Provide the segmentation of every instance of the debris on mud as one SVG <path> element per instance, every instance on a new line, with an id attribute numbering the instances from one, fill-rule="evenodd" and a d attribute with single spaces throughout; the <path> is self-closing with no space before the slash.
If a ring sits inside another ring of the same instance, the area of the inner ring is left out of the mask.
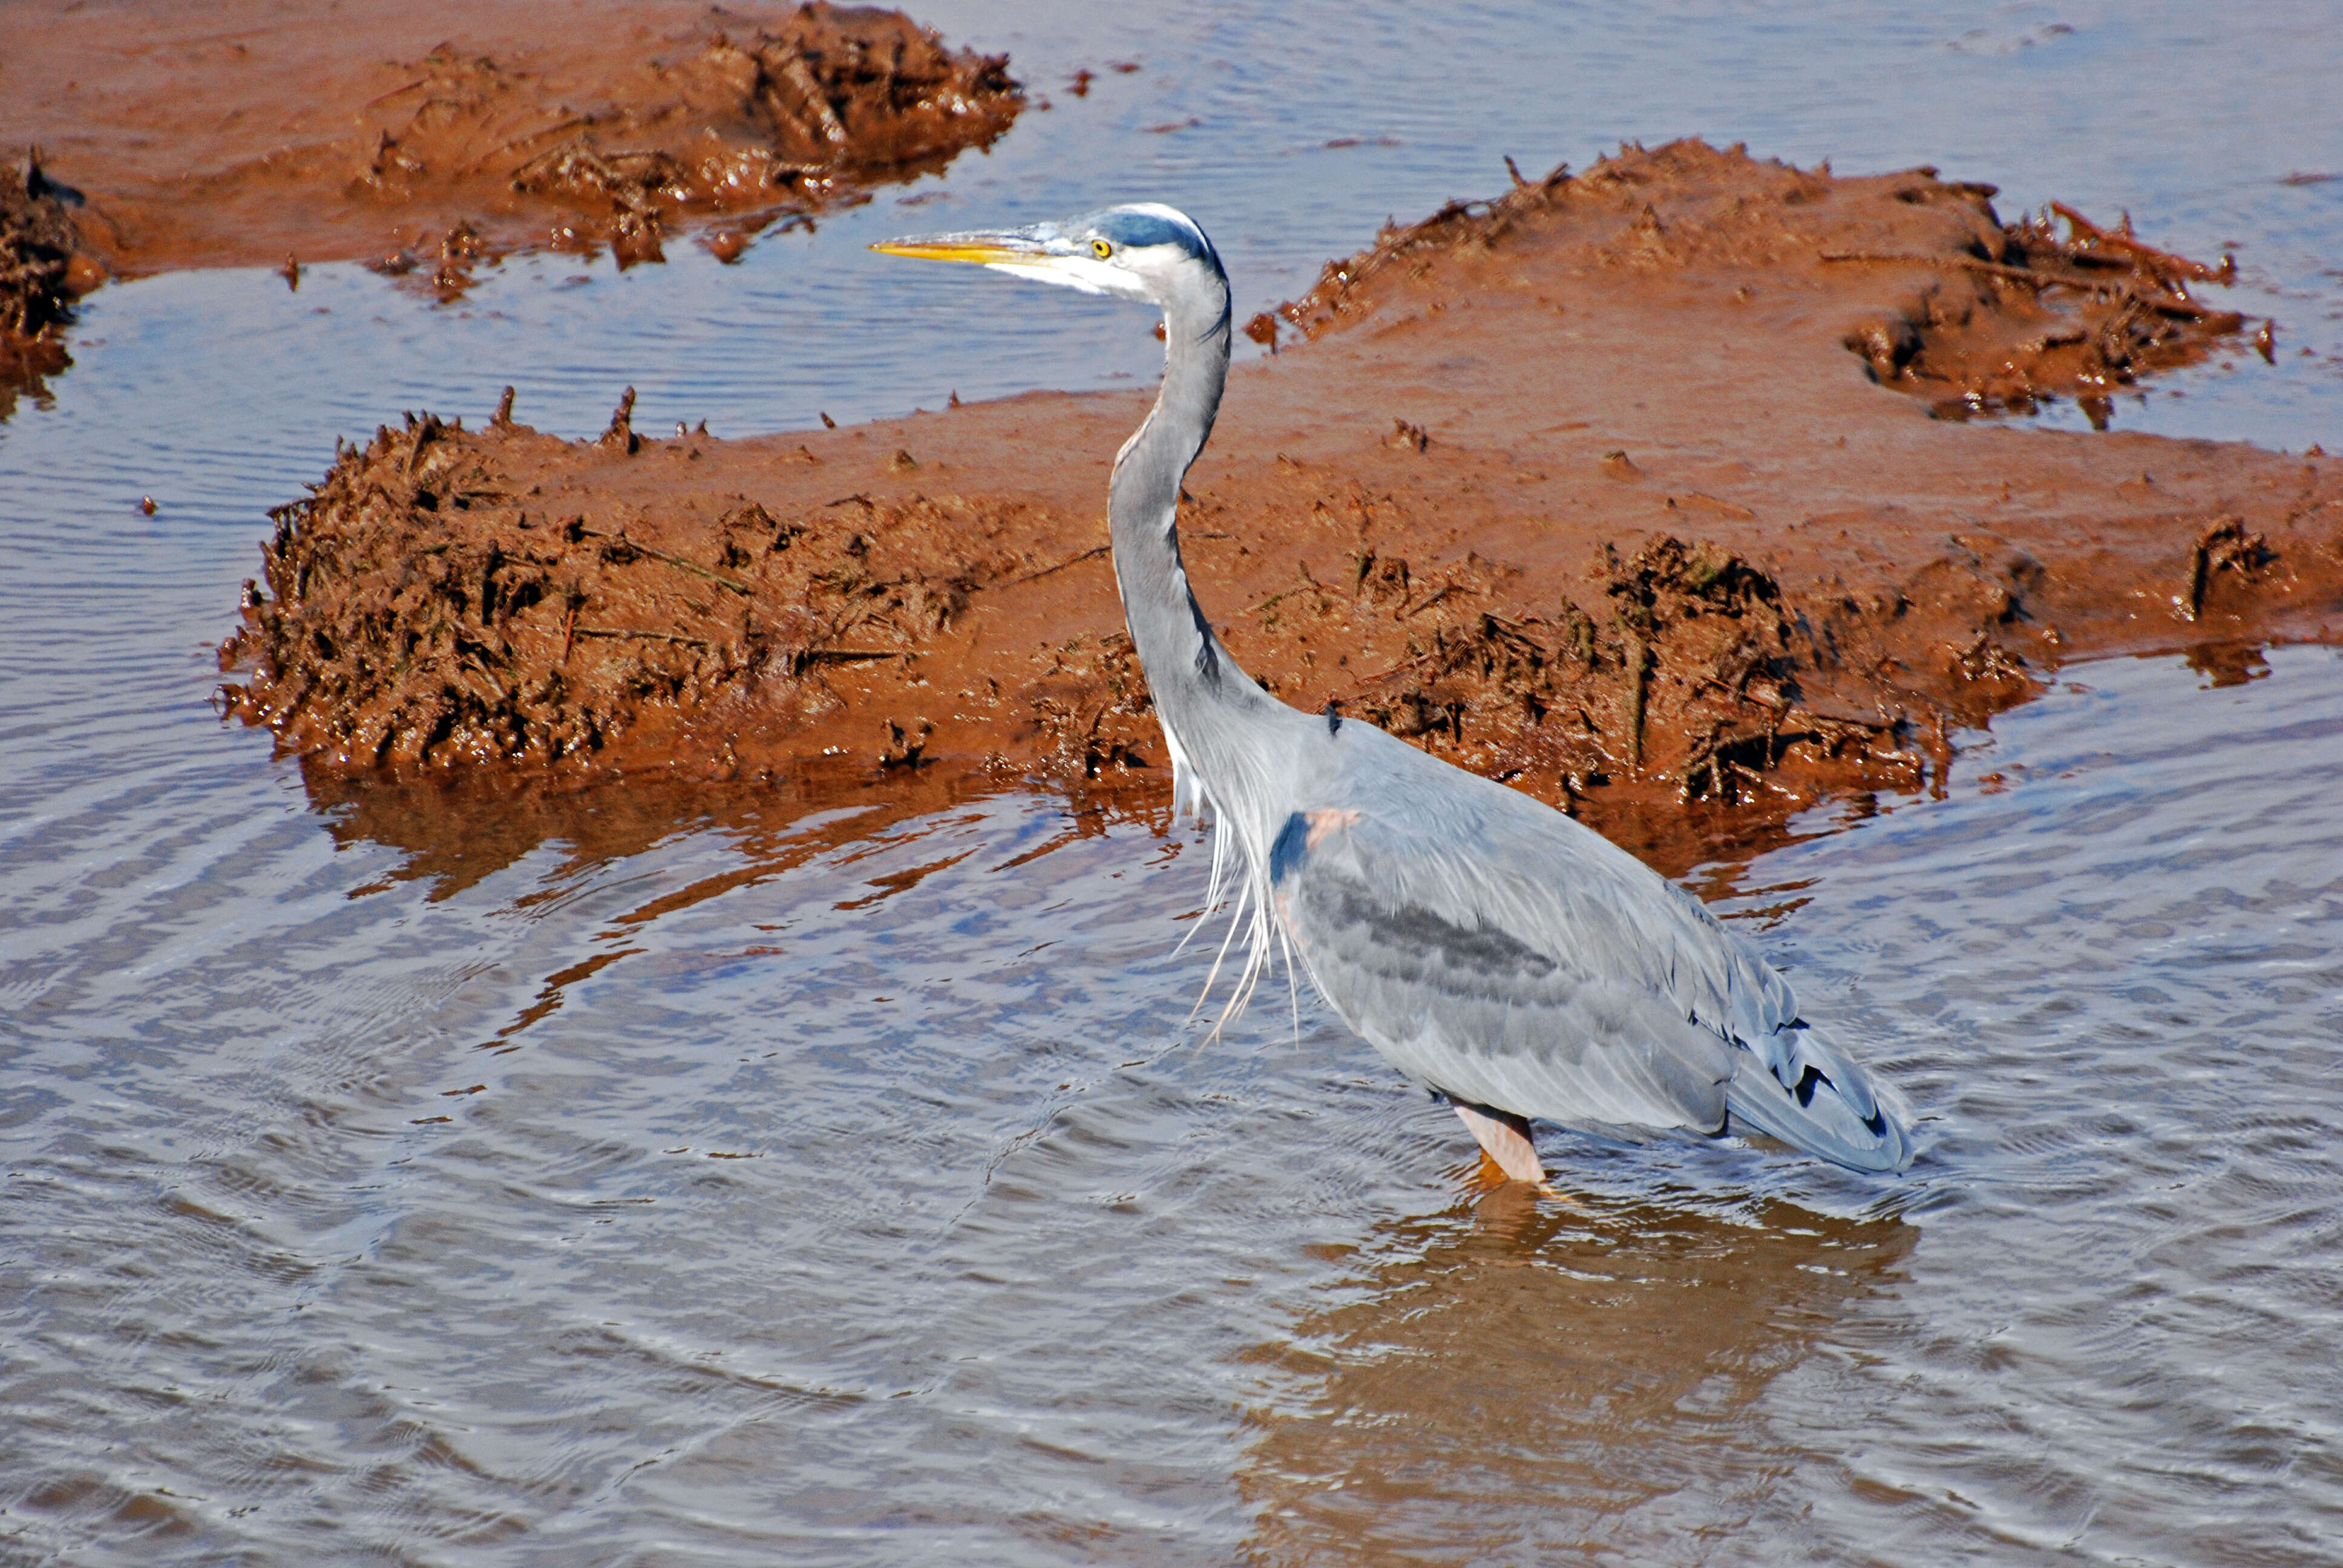
<path id="1" fill-rule="evenodd" d="M 918 695 L 954 657 L 944 645 L 980 595 L 1039 586 L 1068 564 L 1028 570 L 1014 544 L 1032 528 L 1018 505 L 852 495 L 820 506 L 775 508 L 740 496 L 690 494 L 666 507 L 578 509 L 518 477 L 521 468 L 650 456 L 630 426 L 631 396 L 594 443 L 562 443 L 498 418 L 479 433 L 423 415 L 344 450 L 309 497 L 278 508 L 261 582 L 247 586 L 243 625 L 220 648 L 227 709 L 338 768 L 650 760 L 686 740 L 718 775 L 806 751 L 851 749 L 880 769 L 920 767 L 930 748 L 1075 779 L 1149 767 L 1161 754 L 1142 675 L 1120 629 L 1045 638 L 1029 658 L 992 652 L 950 703 Z M 1654 536 L 1628 558 L 1605 546 L 1567 589 L 1478 557 L 1412 568 L 1404 517 L 1363 530 L 1346 574 L 1322 581 L 1303 564 L 1290 581 L 1223 621 L 1228 644 L 1274 691 L 1363 718 L 1483 771 L 1563 801 L 1631 777 L 1689 799 L 1744 799 L 1787 760 L 1847 777 L 1920 767 L 1890 719 L 1827 719 L 1802 706 L 1801 675 L 1833 658 L 1769 577 L 1724 549 Z"/>
<path id="2" fill-rule="evenodd" d="M 982 585 L 1016 559 L 983 545 L 1006 526 L 942 504 L 885 505 L 860 497 L 780 518 L 745 498 L 698 495 L 651 516 L 624 506 L 578 510 L 540 504 L 513 479 L 513 457 L 626 459 L 644 447 L 629 424 L 630 392 L 602 438 L 572 446 L 500 419 L 478 434 L 425 414 L 343 451 L 308 498 L 276 509 L 277 535 L 263 549 L 266 584 L 247 584 L 244 626 L 221 648 L 222 668 L 249 669 L 249 680 L 223 689 L 229 709 L 274 729 L 289 748 L 347 767 L 591 759 L 643 729 L 671 747 L 680 730 L 752 705 L 759 726 L 782 735 L 838 711 L 837 673 L 912 661 Z M 918 761 L 897 727 L 894 761 Z"/>
<path id="3" fill-rule="evenodd" d="M 386 61 L 385 37 L 406 24 L 397 15 L 365 6 L 338 35 L 285 29 L 230 54 L 189 48 L 211 71 L 152 93 L 136 137 L 97 125 L 64 137 L 75 179 L 92 193 L 88 239 L 126 272 L 178 265 L 361 259 L 391 275 L 416 274 L 444 296 L 461 290 L 476 260 L 523 246 L 614 250 L 624 264 L 656 259 L 676 223 L 722 217 L 736 246 L 773 223 L 860 198 L 866 186 L 938 170 L 965 149 L 988 146 L 1008 129 L 1025 102 L 1004 58 L 956 50 L 900 12 L 814 2 L 791 9 L 705 10 L 655 5 L 628 28 L 531 27 L 528 7 L 481 13 L 465 33 L 422 54 Z M 302 55 L 307 81 L 290 104 L 249 77 L 264 57 Z M 151 120 L 196 115 L 182 138 Z M 356 113 L 325 114 L 312 96 L 359 105 Z M 256 113 L 232 107 L 256 95 Z"/>
<path id="4" fill-rule="evenodd" d="M 638 93 L 597 111 L 576 113 L 531 91 L 529 79 L 487 58 L 438 50 L 416 65 L 417 79 L 381 106 L 370 126 L 374 145 L 356 173 L 353 193 L 390 205 L 409 205 L 425 190 L 494 178 L 562 212 L 550 236 L 563 247 L 608 242 L 625 261 L 658 259 L 664 228 L 679 215 L 759 211 L 768 222 L 786 209 L 817 208 L 848 194 L 841 187 L 936 170 L 966 147 L 986 146 L 1009 127 L 1022 102 L 1004 57 L 950 52 L 936 35 L 897 12 L 817 3 L 737 39 L 719 29 L 687 58 L 647 65 Z"/>
<path id="5" fill-rule="evenodd" d="M 1880 384 L 1924 397 L 1946 417 L 2006 410 L 2029 413 L 2045 395 L 2075 395 L 2096 427 L 2107 427 L 2107 397 L 2147 371 L 2193 362 L 2218 338 L 2239 332 L 2244 317 L 2201 304 L 2188 291 L 2189 283 L 2230 284 L 2237 274 L 2233 257 L 2214 268 L 2137 242 L 2127 216 L 2117 231 L 2104 230 L 2061 203 L 2041 216 L 2002 226 L 1994 216 L 1987 186 L 1935 186 L 1969 196 L 1980 220 L 1966 249 L 1935 255 L 1860 250 L 1823 252 L 1825 262 L 1928 268 L 1934 274 L 1896 313 L 1865 324 L 1847 339 Z M 2055 236 L 2054 218 L 2066 222 L 2067 238 Z M 1926 194 L 1932 187 L 1914 185 L 1904 191 Z"/>

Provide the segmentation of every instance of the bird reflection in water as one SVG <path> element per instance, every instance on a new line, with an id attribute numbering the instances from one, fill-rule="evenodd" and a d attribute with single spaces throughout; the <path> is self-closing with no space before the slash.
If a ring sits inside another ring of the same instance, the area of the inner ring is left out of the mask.
<path id="1" fill-rule="evenodd" d="M 1620 1553 L 1637 1563 L 1705 1560 L 1725 1533 L 1805 1507 L 1794 1479 L 1803 1447 L 1772 1412 L 1766 1392 L 1794 1368 L 1842 1427 L 1861 1424 L 1856 1402 L 1877 1395 L 1855 1384 L 1844 1359 L 1811 1353 L 1891 1285 L 1918 1231 L 1900 1221 L 1846 1221 L 1775 1203 L 1720 1215 L 1626 1198 L 1579 1198 L 1559 1204 L 1523 1183 L 1481 1184 L 1445 1211 L 1387 1223 L 1361 1251 L 1372 1262 L 1324 1293 L 1336 1301 L 1302 1316 L 1287 1340 L 1255 1352 L 1266 1382 L 1238 1485 L 1256 1521 L 1246 1555 L 1260 1563 L 1540 1562 Z"/>

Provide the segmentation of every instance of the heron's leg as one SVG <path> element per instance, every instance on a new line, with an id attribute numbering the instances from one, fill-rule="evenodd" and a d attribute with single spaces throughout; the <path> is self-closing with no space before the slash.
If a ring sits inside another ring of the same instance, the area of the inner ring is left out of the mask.
<path id="1" fill-rule="evenodd" d="M 1474 1136 L 1490 1160 L 1512 1181 L 1543 1183 L 1545 1176 L 1534 1143 L 1528 1120 L 1511 1112 L 1452 1100 L 1453 1108 Z"/>

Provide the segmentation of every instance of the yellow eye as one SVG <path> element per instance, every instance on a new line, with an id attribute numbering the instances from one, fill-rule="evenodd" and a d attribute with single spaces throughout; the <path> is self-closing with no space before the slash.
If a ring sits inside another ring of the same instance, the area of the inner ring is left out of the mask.
<path id="1" fill-rule="evenodd" d="M 1094 256 L 1101 260 L 1109 259 L 1112 253 L 1112 246 L 1104 239 L 1093 239 L 1091 246 Z"/>

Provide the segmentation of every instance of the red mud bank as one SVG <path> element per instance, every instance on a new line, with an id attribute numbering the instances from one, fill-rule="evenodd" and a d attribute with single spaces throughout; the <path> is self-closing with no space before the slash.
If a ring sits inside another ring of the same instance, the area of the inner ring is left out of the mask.
<path id="1" fill-rule="evenodd" d="M 2343 463 L 2234 445 L 1931 418 L 1930 408 L 2090 390 L 2164 358 L 2214 349 L 2235 324 L 2194 301 L 2182 264 L 2125 237 L 2001 226 L 1983 191 L 1914 173 L 1837 179 L 1684 142 L 1622 156 L 1386 235 L 1285 312 L 1309 340 L 1233 375 L 1215 438 L 1189 480 L 1182 536 L 1197 591 L 1234 655 L 1286 700 L 1370 719 L 1468 767 L 1647 834 L 1660 817 L 1762 824 L 1835 789 L 1916 785 L 1945 760 L 1944 731 L 2026 699 L 2065 658 L 2185 647 L 2217 673 L 2253 640 L 2343 636 Z M 599 440 L 568 444 L 498 417 L 477 429 L 414 417 L 341 453 L 314 494 L 283 508 L 238 629 L 221 648 L 228 707 L 305 758 L 314 781 L 378 774 L 776 779 L 811 761 L 855 778 L 972 768 L 1007 776 L 1161 779 L 1165 759 L 1121 624 L 1103 546 L 1107 468 L 1143 397 L 1038 395 L 869 427 L 734 441 L 635 433 L 623 410 Z"/>
<path id="2" fill-rule="evenodd" d="M 709 243 L 729 259 L 758 227 L 854 196 L 859 186 L 931 170 L 1005 132 L 1023 103 L 1003 59 L 957 51 L 898 12 L 829 5 L 715 7 L 676 0 L 503 0 L 490 7 L 443 0 L 344 0 L 329 7 L 263 0 L 104 6 L 33 0 L 0 16 L 0 148 L 43 147 L 49 169 L 88 198 L 75 216 L 82 248 L 119 274 L 194 266 L 368 259 L 388 272 L 421 270 L 450 288 L 478 256 L 521 246 L 615 246 L 624 259 L 651 259 L 677 220 L 723 218 Z"/>

